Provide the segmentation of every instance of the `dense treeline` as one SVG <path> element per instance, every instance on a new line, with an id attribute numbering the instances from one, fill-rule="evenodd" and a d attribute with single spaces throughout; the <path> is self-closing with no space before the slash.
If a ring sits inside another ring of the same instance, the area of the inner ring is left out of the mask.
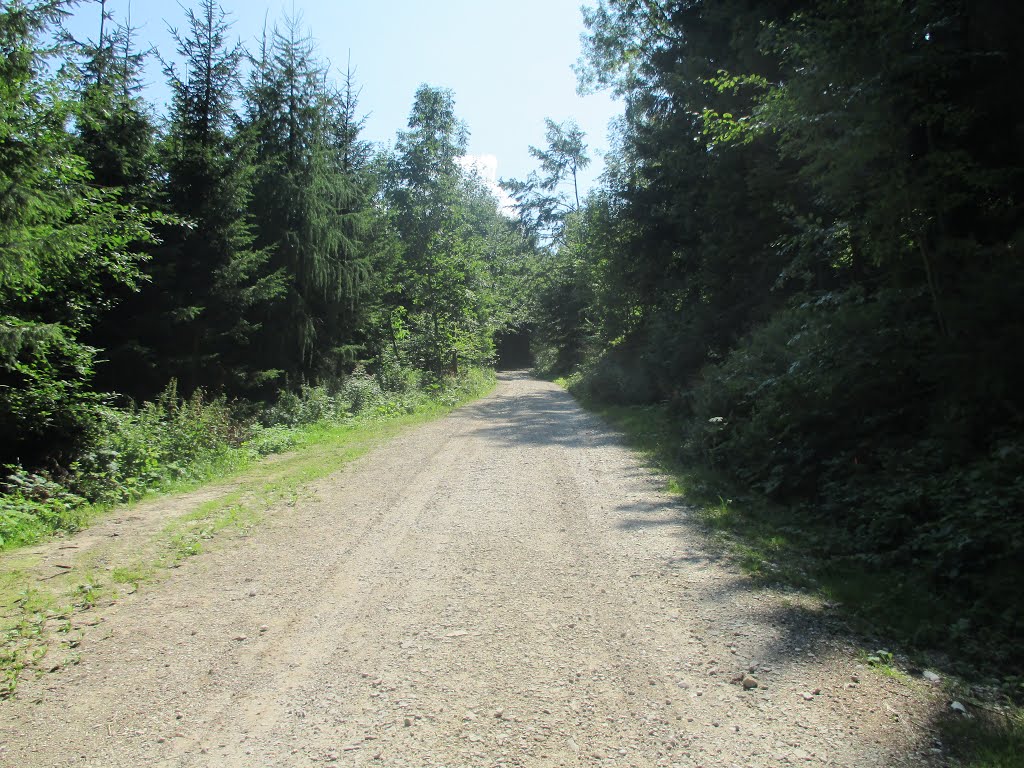
<path id="1" fill-rule="evenodd" d="M 286 17 L 249 46 L 233 40 L 230 20 L 214 0 L 198 0 L 174 31 L 177 51 L 141 51 L 135 30 L 98 6 L 96 40 L 76 42 L 60 26 L 74 4 L 60 0 L 12 0 L 0 6 L 0 461 L 10 492 L 0 514 L 16 514 L 10 497 L 32 485 L 37 502 L 56 479 L 71 493 L 94 499 L 84 474 L 121 476 L 132 459 L 108 435 L 130 415 L 154 423 L 216 402 L 215 417 L 230 432 L 284 393 L 341 391 L 352 375 L 395 393 L 430 386 L 492 360 L 495 332 L 522 321 L 522 285 L 533 247 L 482 182 L 459 164 L 467 136 L 449 91 L 424 85 L 417 92 L 406 131 L 400 133 L 394 150 L 380 150 L 363 139 L 357 85 L 350 71 L 336 77 L 297 18 Z M 159 55 L 172 98 L 163 115 L 143 98 L 142 73 L 148 59 Z M 133 411 L 144 400 L 158 404 Z"/>
<path id="2" fill-rule="evenodd" d="M 1024 545 L 1024 365 L 1024 269 L 1024 104 L 1016 96 L 1023 67 L 1024 6 L 992 0 L 790 0 L 782 3 L 757 0 L 603 0 L 587 13 L 586 54 L 580 72 L 584 87 L 611 87 L 626 104 L 602 188 L 564 220 L 563 246 L 550 254 L 537 310 L 542 362 L 554 369 L 575 370 L 580 391 L 609 403 L 669 403 L 679 458 L 703 464 L 798 510 L 825 555 L 847 573 L 882 574 L 864 600 L 901 606 L 904 628 L 918 640 L 1010 666 L 1024 637 L 1024 607 L 1019 586 Z"/>
<path id="3" fill-rule="evenodd" d="M 131 497 L 167 467 L 246 436 L 272 443 L 280 426 L 384 403 L 492 359 L 496 334 L 531 328 L 540 366 L 569 375 L 581 393 L 607 403 L 666 405 L 677 456 L 794 510 L 791 527 L 841 574 L 856 574 L 862 602 L 896 606 L 904 630 L 919 642 L 1017 669 L 1011 652 L 1024 638 L 1024 606 L 1017 585 L 1024 546 L 1024 380 L 1021 248 L 1024 231 L 1024 104 L 1013 98 L 1023 63 L 1024 8 L 994 0 L 675 0 L 602 0 L 586 13 L 583 88 L 612 88 L 625 103 L 601 187 L 582 199 L 576 176 L 589 162 L 582 132 L 573 122 L 547 122 L 546 146 L 532 149 L 539 171 L 505 185 L 521 216 L 512 224 L 481 181 L 461 169 L 467 134 L 449 91 L 422 86 L 392 151 L 365 142 L 352 72 L 335 77 L 298 21 L 287 17 L 246 48 L 232 40 L 230 21 L 213 0 L 184 11 L 175 53 L 161 52 L 172 101 L 163 115 L 144 99 L 140 77 L 148 57 L 132 28 L 103 13 L 96 39 L 82 44 L 60 33 L 69 2 L 13 0 L 0 8 L 0 453 L 8 494 L 0 497 L 0 524 L 87 500 Z"/>

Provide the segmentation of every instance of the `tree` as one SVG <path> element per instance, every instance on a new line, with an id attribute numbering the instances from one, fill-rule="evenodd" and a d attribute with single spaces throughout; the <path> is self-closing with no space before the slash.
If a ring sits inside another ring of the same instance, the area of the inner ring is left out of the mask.
<path id="1" fill-rule="evenodd" d="M 88 163 L 74 151 L 75 143 L 65 130 L 76 107 L 66 68 L 53 73 L 51 62 L 64 56 L 64 49 L 44 43 L 66 12 L 66 3 L 12 1 L 0 10 L 0 285 L 0 430 L 5 436 L 0 463 L 23 461 L 35 464 L 72 451 L 90 421 L 97 398 L 89 386 L 98 350 L 83 343 L 80 338 L 112 304 L 107 292 L 112 285 L 137 286 L 141 276 L 139 243 L 153 243 L 152 216 L 121 201 L 119 189 L 94 186 Z"/>
<path id="2" fill-rule="evenodd" d="M 351 71 L 347 73 L 342 91 L 330 84 L 327 66 L 317 58 L 314 41 L 302 30 L 300 17 L 288 17 L 262 43 L 260 56 L 254 59 L 247 95 L 247 132 L 255 151 L 256 185 L 251 209 L 256 212 L 258 242 L 273 252 L 272 265 L 284 277 L 285 293 L 267 309 L 263 342 L 267 367 L 281 371 L 292 385 L 317 376 L 336 376 L 354 360 L 358 347 L 356 317 L 369 269 L 364 242 L 372 214 L 368 148 L 359 138 L 363 120 L 358 116 L 358 99 Z"/>
<path id="3" fill-rule="evenodd" d="M 504 180 L 501 185 L 516 201 L 517 212 L 528 231 L 545 240 L 556 244 L 560 243 L 568 215 L 580 208 L 578 172 L 588 166 L 590 162 L 584 141 L 585 135 L 574 121 L 570 120 L 561 123 L 545 118 L 547 148 L 528 147 L 530 154 L 540 162 L 540 169 L 530 173 L 525 181 Z"/>
<path id="4" fill-rule="evenodd" d="M 468 131 L 455 114 L 452 92 L 423 85 L 416 92 L 407 130 L 399 133 L 394 156 L 389 160 L 384 188 L 401 244 L 401 257 L 394 274 L 394 309 L 391 326 L 400 326 L 399 334 L 408 326 L 413 364 L 439 375 L 456 369 L 460 362 L 477 363 L 490 355 L 490 336 L 480 310 L 483 296 L 476 290 L 481 271 L 479 241 L 474 237 L 466 215 L 463 174 L 457 159 L 465 153 Z"/>
<path id="5" fill-rule="evenodd" d="M 76 133 L 79 139 L 79 151 L 88 162 L 95 182 L 103 186 L 124 188 L 125 193 L 138 198 L 152 194 L 156 173 L 155 139 L 156 127 L 147 104 L 141 96 L 143 67 L 150 52 L 136 50 L 135 43 L 136 29 L 128 22 L 115 25 L 105 1 L 100 4 L 101 21 L 98 41 L 75 45 L 85 58 L 81 71 L 80 107 L 76 115 Z"/>
<path id="6" fill-rule="evenodd" d="M 167 175 L 166 194 L 168 209 L 190 222 L 188 230 L 168 232 L 167 245 L 157 256 L 153 277 L 162 299 L 159 327 L 155 328 L 152 344 L 159 358 L 160 373 L 177 377 L 186 393 L 200 387 L 238 392 L 262 382 L 269 373 L 254 366 L 256 355 L 250 347 L 260 327 L 259 310 L 282 292 L 281 275 L 268 269 L 269 251 L 255 247 L 249 208 L 253 170 L 245 143 L 233 130 L 242 49 L 228 40 L 230 22 L 215 0 L 201 0 L 198 12 L 186 11 L 187 31 L 172 30 L 182 62 L 181 69 L 173 63 L 165 66 L 173 97 L 168 134 L 163 151 Z"/>
<path id="7" fill-rule="evenodd" d="M 86 162 L 94 184 L 108 189 L 119 189 L 121 203 L 149 209 L 159 206 L 159 160 L 157 154 L 158 130 L 150 108 L 141 95 L 144 63 L 151 52 L 137 50 L 135 44 L 136 32 L 129 21 L 117 23 L 104 2 L 100 2 L 99 40 L 82 43 L 73 41 L 73 50 L 84 58 L 78 81 L 78 102 L 74 124 L 76 148 Z M 95 385 L 102 390 L 140 397 L 152 395 L 163 383 L 155 374 L 150 381 L 139 373 L 148 367 L 142 338 L 152 309 L 150 297 L 131 286 L 110 284 L 103 290 L 112 306 L 89 330 L 84 339 L 93 346 L 103 349 L 103 364 L 96 369 Z M 145 249 L 147 244 L 139 243 L 136 248 Z"/>

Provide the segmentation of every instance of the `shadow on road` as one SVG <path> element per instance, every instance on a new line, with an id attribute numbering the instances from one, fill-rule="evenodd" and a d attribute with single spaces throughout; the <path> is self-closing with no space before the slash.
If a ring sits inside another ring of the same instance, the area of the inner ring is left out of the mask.
<path id="1" fill-rule="evenodd" d="M 621 443 L 621 439 L 597 419 L 583 410 L 568 393 L 552 385 L 542 390 L 519 391 L 513 384 L 509 392 L 501 392 L 484 401 L 475 404 L 468 409 L 473 415 L 486 420 L 489 426 L 478 429 L 475 433 L 506 447 L 554 445 L 586 449 Z M 532 379 L 527 371 L 499 372 L 499 381 L 512 382 Z"/>
<path id="2" fill-rule="evenodd" d="M 798 680 L 805 689 L 785 692 L 787 707 L 814 706 L 818 689 L 825 689 L 823 695 L 846 702 L 856 701 L 859 682 L 850 672 L 834 674 L 838 669 L 857 670 L 855 648 L 873 649 L 885 645 L 880 639 L 863 637 L 854 632 L 840 606 L 832 606 L 808 594 L 745 574 L 735 549 L 713 535 L 694 515 L 685 500 L 666 494 L 661 478 L 639 463 L 624 474 L 622 465 L 607 468 L 641 489 L 640 498 L 626 500 L 610 509 L 611 529 L 627 537 L 658 530 L 668 533 L 679 546 L 651 572 L 632 574 L 636 578 L 651 578 L 681 585 L 669 594 L 669 603 L 679 612 L 695 612 L 699 628 L 707 632 L 708 648 L 720 643 L 714 654 L 730 672 L 752 671 L 766 680 Z M 475 414 L 487 423 L 473 433 L 507 449 L 556 446 L 587 452 L 611 445 L 626 446 L 625 438 L 595 416 L 583 410 L 568 393 L 555 387 L 527 388 L 515 384 L 530 378 L 528 372 L 505 372 L 500 377 L 511 385 L 502 388 L 495 396 L 474 406 Z M 914 765 L 938 764 L 928 756 L 934 735 L 932 729 L 918 724 L 911 729 L 917 742 Z M 910 728 L 915 716 L 894 697 L 888 717 L 901 728 Z M 729 642 L 744 637 L 749 657 L 725 650 Z M 701 578 L 695 575 L 707 568 L 721 569 L 715 579 Z M 735 610 L 720 611 L 719 606 L 745 606 L 738 621 Z M 604 471 L 599 459 L 591 469 L 598 473 Z M 651 492 L 662 494 L 658 500 L 650 500 Z M 730 621 L 718 621 L 718 616 L 731 616 Z M 884 686 L 873 695 L 886 695 Z M 883 685 L 899 686 L 890 680 Z"/>

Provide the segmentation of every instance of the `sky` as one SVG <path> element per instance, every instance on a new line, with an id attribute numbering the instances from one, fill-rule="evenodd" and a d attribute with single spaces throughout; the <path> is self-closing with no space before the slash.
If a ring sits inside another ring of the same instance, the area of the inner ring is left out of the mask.
<path id="1" fill-rule="evenodd" d="M 502 178 L 524 178 L 537 165 L 528 152 L 528 145 L 544 146 L 544 119 L 575 119 L 586 134 L 593 161 L 582 177 L 584 189 L 592 186 L 601 172 L 609 121 L 621 111 L 621 105 L 605 93 L 580 97 L 576 92 L 576 77 L 572 67 L 580 55 L 580 35 L 584 30 L 579 0 L 292 0 L 272 2 L 261 0 L 220 0 L 233 22 L 232 33 L 249 46 L 260 36 L 266 18 L 271 25 L 286 13 L 298 13 L 318 43 L 320 54 L 341 74 L 350 59 L 361 91 L 360 108 L 368 116 L 364 139 L 391 145 L 398 130 L 405 129 L 416 89 L 422 84 L 453 89 L 457 115 L 467 123 L 470 132 L 469 151 L 477 166 Z M 173 57 L 175 48 L 167 26 L 186 27 L 183 6 L 167 0 L 106 0 L 117 21 L 124 21 L 129 13 L 142 41 L 156 47 L 165 58 Z M 98 37 L 99 3 L 91 0 L 81 3 L 67 26 L 78 39 Z M 147 72 L 149 98 L 162 114 L 168 94 L 159 65 L 153 62 Z M 195 7 L 194 0 L 183 0 L 184 7 Z"/>

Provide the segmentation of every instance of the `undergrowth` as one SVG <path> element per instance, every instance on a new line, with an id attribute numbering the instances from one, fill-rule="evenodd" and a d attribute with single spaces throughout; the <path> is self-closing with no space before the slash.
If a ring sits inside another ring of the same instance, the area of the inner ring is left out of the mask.
<path id="1" fill-rule="evenodd" d="M 274 403 L 253 416 L 251 404 L 229 402 L 224 398 L 209 398 L 200 390 L 186 398 L 180 396 L 173 380 L 156 401 L 129 408 L 97 407 L 82 451 L 68 466 L 31 471 L 19 466 L 6 466 L 0 486 L 0 551 L 31 544 L 50 534 L 77 532 L 110 506 L 139 499 L 151 493 L 182 489 L 245 469 L 264 456 L 284 452 L 315 439 L 316 431 L 365 420 L 385 420 L 431 408 L 451 406 L 487 387 L 492 375 L 478 369 L 461 376 L 424 386 L 415 374 L 373 376 L 360 369 L 335 383 L 304 386 L 298 392 L 282 392 Z"/>

